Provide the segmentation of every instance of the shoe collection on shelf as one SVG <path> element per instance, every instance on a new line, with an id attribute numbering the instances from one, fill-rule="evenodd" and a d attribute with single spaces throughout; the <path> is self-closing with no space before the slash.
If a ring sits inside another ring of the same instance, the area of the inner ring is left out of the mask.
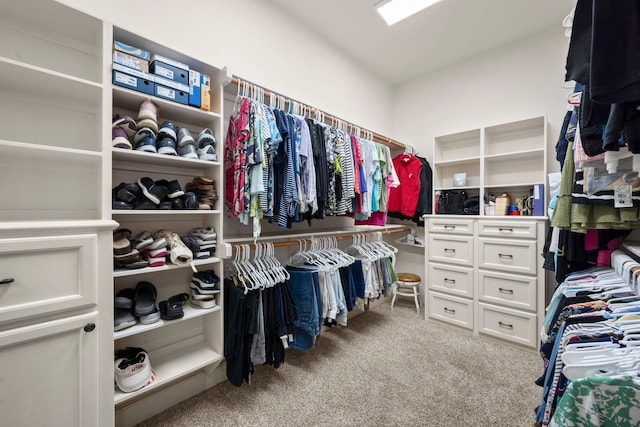
<path id="1" fill-rule="evenodd" d="M 132 237 L 131 230 L 123 228 L 113 231 L 114 269 L 137 269 L 147 267 L 161 267 L 167 264 L 184 265 L 190 265 L 194 259 L 208 259 L 214 255 L 217 246 L 216 239 L 217 235 L 213 227 L 192 229 L 190 233 L 181 236 L 168 230 L 159 230 L 152 234 L 145 230 Z"/>
<path id="2" fill-rule="evenodd" d="M 114 39 L 202 69 L 211 79 L 211 108 L 206 110 L 170 101 L 157 96 L 113 85 L 111 186 L 112 190 L 112 217 L 120 226 L 113 233 L 113 247 L 114 347 L 117 351 L 115 369 L 116 387 L 114 397 L 116 412 L 134 412 L 139 394 L 166 387 L 201 370 L 210 373 L 223 359 L 223 327 L 222 300 L 219 277 L 222 272 L 222 261 L 214 255 L 222 225 L 221 211 L 216 209 L 219 198 L 217 184 L 224 178 L 216 150 L 216 136 L 223 132 L 221 107 L 222 91 L 218 83 L 220 70 L 204 64 L 121 29 L 114 28 Z M 123 385 L 123 379 L 137 369 L 151 371 L 150 359 L 153 363 L 153 382 L 143 375 L 132 381 L 134 386 Z"/>
<path id="3" fill-rule="evenodd" d="M 142 177 L 135 183 L 121 183 L 112 189 L 112 209 L 118 210 L 214 210 L 214 204 L 218 199 L 215 180 L 203 177 L 196 177 L 186 185 L 186 193 L 182 188 L 178 180 L 168 180 L 164 179 L 154 180 L 148 177 Z"/>
<path id="4" fill-rule="evenodd" d="M 215 149 L 216 139 L 213 131 L 208 128 L 200 129 L 196 140 L 192 135 L 191 131 L 185 127 L 179 127 L 174 121 L 166 120 L 159 126 L 158 121 L 159 109 L 151 99 L 145 99 L 140 106 L 137 122 L 129 115 L 114 114 L 112 124 L 112 147 L 128 150 L 134 149 L 140 151 L 164 155 L 168 155 L 214 162 L 218 160 L 217 154 Z"/>

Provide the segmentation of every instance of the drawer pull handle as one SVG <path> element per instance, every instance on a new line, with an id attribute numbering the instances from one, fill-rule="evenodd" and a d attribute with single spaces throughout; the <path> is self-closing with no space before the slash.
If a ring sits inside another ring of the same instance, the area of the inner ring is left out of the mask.
<path id="1" fill-rule="evenodd" d="M 507 329 L 513 329 L 513 325 L 511 324 L 505 323 L 501 321 L 498 322 L 498 323 L 500 327 Z"/>
<path id="2" fill-rule="evenodd" d="M 498 254 L 499 258 L 508 259 L 513 259 L 513 255 L 509 254 L 502 254 L 500 253 Z"/>
<path id="3" fill-rule="evenodd" d="M 95 329 L 96 325 L 93 323 L 87 323 L 83 328 L 85 332 L 91 332 Z"/>
<path id="4" fill-rule="evenodd" d="M 499 232 L 506 232 L 513 233 L 513 228 L 499 228 Z"/>
<path id="5" fill-rule="evenodd" d="M 453 279 L 444 278 L 444 282 L 448 284 L 454 284 L 457 282 L 455 281 L 457 280 Z"/>
<path id="6" fill-rule="evenodd" d="M 14 282 L 14 278 L 8 278 L 0 280 L 0 285 L 9 284 L 13 282 Z"/>
<path id="7" fill-rule="evenodd" d="M 514 291 L 510 289 L 501 288 L 500 286 L 499 291 L 500 293 L 512 295 L 514 294 Z"/>
<path id="8" fill-rule="evenodd" d="M 444 229 L 447 230 L 455 230 L 456 226 L 454 225 L 444 225 Z"/>
<path id="9" fill-rule="evenodd" d="M 450 309 L 446 307 L 444 307 L 444 310 L 446 313 L 455 314 L 455 309 Z"/>
<path id="10" fill-rule="evenodd" d="M 444 251 L 446 253 L 455 253 L 455 249 L 447 248 L 445 248 Z"/>

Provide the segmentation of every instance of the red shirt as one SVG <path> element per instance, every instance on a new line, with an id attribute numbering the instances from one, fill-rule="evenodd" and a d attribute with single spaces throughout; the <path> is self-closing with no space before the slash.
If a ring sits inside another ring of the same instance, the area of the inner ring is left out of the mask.
<path id="1" fill-rule="evenodd" d="M 391 187 L 389 191 L 389 198 L 387 208 L 388 212 L 398 212 L 408 217 L 414 217 L 421 189 L 420 173 L 423 165 L 421 161 L 416 157 L 406 152 L 395 157 L 392 161 L 401 184 L 397 187 Z"/>

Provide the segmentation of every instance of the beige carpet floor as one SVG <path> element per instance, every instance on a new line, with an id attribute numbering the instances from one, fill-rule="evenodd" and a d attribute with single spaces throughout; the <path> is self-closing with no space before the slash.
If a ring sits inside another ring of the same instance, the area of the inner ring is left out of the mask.
<path id="1" fill-rule="evenodd" d="M 287 350 L 285 364 L 276 370 L 269 366 L 258 366 L 250 384 L 235 388 L 226 381 L 140 424 L 145 427 L 252 426 L 430 426 L 436 427 L 481 426 L 522 427 L 531 425 L 542 391 L 534 382 L 542 372 L 542 362 L 538 354 L 496 340 L 473 336 L 470 332 L 438 323 L 421 321 L 411 303 L 398 305 L 392 311 L 386 299 L 378 303 L 369 310 L 350 319 L 348 327 L 335 327 L 323 332 L 313 349 L 307 352 Z"/>

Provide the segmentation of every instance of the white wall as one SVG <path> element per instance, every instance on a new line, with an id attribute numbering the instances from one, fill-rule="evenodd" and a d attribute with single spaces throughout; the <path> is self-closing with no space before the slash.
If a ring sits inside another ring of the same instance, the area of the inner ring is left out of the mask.
<path id="1" fill-rule="evenodd" d="M 496 49 L 426 75 L 398 87 L 395 94 L 394 138 L 414 146 L 431 162 L 433 158 L 432 145 L 435 136 L 532 117 L 545 114 L 549 122 L 548 135 L 548 172 L 556 171 L 560 169 L 554 159 L 555 153 L 554 149 L 566 110 L 568 90 L 563 87 L 568 42 L 562 28 L 558 27 Z"/>
<path id="2" fill-rule="evenodd" d="M 374 76 L 295 20 L 274 2 L 261 0 L 183 0 L 173 3 L 144 0 L 59 0 L 64 3 L 132 32 L 220 68 L 227 66 L 231 73 L 367 129 L 386 135 L 391 135 L 393 87 Z"/>

